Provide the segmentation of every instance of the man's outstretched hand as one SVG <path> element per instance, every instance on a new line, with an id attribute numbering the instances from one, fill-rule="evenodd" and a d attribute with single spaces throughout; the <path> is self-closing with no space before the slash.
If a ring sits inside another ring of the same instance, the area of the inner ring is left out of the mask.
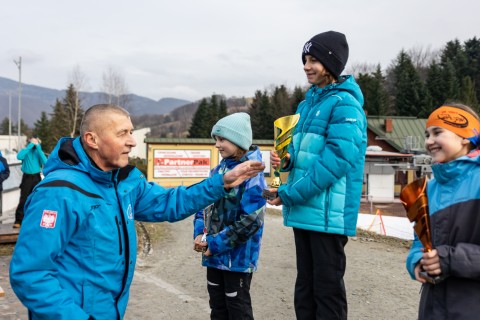
<path id="1" fill-rule="evenodd" d="M 232 188 L 240 184 L 244 181 L 250 178 L 255 176 L 264 170 L 265 166 L 262 162 L 250 160 L 237 165 L 234 169 L 227 172 L 223 175 L 224 187 L 227 189 Z"/>

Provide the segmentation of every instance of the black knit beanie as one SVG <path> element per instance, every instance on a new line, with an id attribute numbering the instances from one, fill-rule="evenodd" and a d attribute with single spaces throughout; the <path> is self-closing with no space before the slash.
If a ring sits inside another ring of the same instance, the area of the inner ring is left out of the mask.
<path id="1" fill-rule="evenodd" d="M 348 59 L 349 51 L 348 43 L 344 34 L 333 31 L 328 31 L 316 35 L 308 41 L 303 48 L 302 57 L 303 65 L 306 62 L 305 55 L 311 55 L 321 62 L 324 67 L 329 71 L 331 75 L 338 79 L 338 78 L 344 69 Z"/>

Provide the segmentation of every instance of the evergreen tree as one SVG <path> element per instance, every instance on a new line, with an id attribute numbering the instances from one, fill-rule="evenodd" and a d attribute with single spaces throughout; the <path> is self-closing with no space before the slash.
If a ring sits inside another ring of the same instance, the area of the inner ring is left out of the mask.
<path id="1" fill-rule="evenodd" d="M 301 88 L 302 87 L 296 86 L 293 91 L 292 95 L 290 99 L 290 110 L 289 114 L 295 114 L 299 104 L 304 100 L 305 95 L 306 91 Z"/>
<path id="2" fill-rule="evenodd" d="M 446 45 L 442 52 L 441 57 L 441 64 L 445 69 L 450 62 L 453 66 L 453 70 L 455 70 L 455 75 L 457 79 L 463 79 L 463 76 L 468 74 L 468 62 L 467 55 L 458 39 L 453 40 L 455 41 L 449 41 Z"/>
<path id="3" fill-rule="evenodd" d="M 206 131 L 206 136 L 204 137 L 210 137 L 211 130 L 216 123 L 220 118 L 219 103 L 218 105 L 217 95 L 213 94 L 210 99 L 209 103 L 207 105 L 207 116 Z"/>
<path id="4" fill-rule="evenodd" d="M 273 108 L 272 104 L 270 103 L 270 99 L 266 91 L 257 90 L 253 99 L 253 101 L 250 107 L 250 112 L 253 135 L 254 139 L 274 139 L 274 126 L 273 124 L 276 119 Z"/>
<path id="5" fill-rule="evenodd" d="M 392 70 L 394 78 L 393 85 L 395 101 L 395 110 L 397 115 L 404 116 L 417 116 L 420 114 L 425 114 L 428 109 L 427 102 L 427 95 L 423 84 L 409 56 L 402 50 L 398 56 L 395 64 Z"/>
<path id="6" fill-rule="evenodd" d="M 279 118 L 283 116 L 289 115 L 291 111 L 291 102 L 287 88 L 283 85 L 274 88 L 271 99 L 271 104 L 275 113 L 273 118 Z"/>
<path id="7" fill-rule="evenodd" d="M 211 127 L 209 127 L 210 122 L 209 115 L 209 106 L 205 98 L 203 98 L 200 103 L 193 117 L 191 125 L 189 129 L 188 138 L 206 138 L 210 136 L 211 131 Z"/>
<path id="8" fill-rule="evenodd" d="M 21 134 L 26 136 L 28 137 L 32 136 L 32 131 L 26 123 L 25 124 L 23 117 L 20 122 Z M 18 134 L 18 131 L 17 132 Z"/>
<path id="9" fill-rule="evenodd" d="M 225 99 L 221 99 L 220 102 L 218 110 L 218 114 L 217 116 L 219 120 L 227 115 L 227 104 Z"/>
<path id="10" fill-rule="evenodd" d="M 78 93 L 73 85 L 74 84 L 70 84 L 62 101 L 62 105 L 64 109 L 66 117 L 65 121 L 70 129 L 67 135 L 73 137 L 78 136 L 79 134 L 80 126 L 83 115 L 83 111 Z"/>
<path id="11" fill-rule="evenodd" d="M 65 110 L 60 100 L 56 99 L 55 105 L 54 105 L 52 114 L 51 115 L 50 125 L 50 129 L 52 140 L 56 143 L 61 137 L 70 136 L 70 127 L 68 121 L 66 121 L 67 115 Z"/>
<path id="12" fill-rule="evenodd" d="M 362 91 L 364 98 L 364 108 L 368 115 L 385 115 L 389 113 L 389 96 L 385 88 L 385 80 L 382 74 L 381 70 L 380 65 L 378 65 L 376 71 L 370 74 L 366 74 L 360 73 L 358 77 L 357 81 Z"/>
<path id="13" fill-rule="evenodd" d="M 0 134 L 3 135 L 8 135 L 9 133 L 9 131 L 10 121 L 8 117 L 5 117 L 0 124 Z M 15 132 L 16 132 L 16 128 L 13 127 L 13 122 L 10 129 L 12 133 Z"/>
<path id="14" fill-rule="evenodd" d="M 469 76 L 465 76 L 462 81 L 460 96 L 460 101 L 476 110 L 478 110 L 478 101 L 476 97 L 476 94 L 473 82 Z"/>
<path id="15" fill-rule="evenodd" d="M 442 64 L 442 89 L 445 96 L 445 100 L 452 100 L 459 99 L 460 93 L 460 82 L 456 72 L 454 64 L 451 60 L 448 60 Z"/>
<path id="16" fill-rule="evenodd" d="M 441 66 L 434 61 L 428 68 L 426 84 L 426 88 L 431 98 L 430 104 L 433 109 L 440 107 L 446 100 L 446 96 L 443 81 L 443 72 Z"/>
<path id="17" fill-rule="evenodd" d="M 475 89 L 476 95 L 476 100 L 480 102 L 480 39 L 475 37 L 464 42 L 464 47 L 465 53 L 467 57 L 467 62 L 468 70 L 466 75 L 470 76 L 473 81 Z"/>
<path id="18" fill-rule="evenodd" d="M 40 119 L 35 122 L 34 127 L 34 132 L 41 140 L 42 148 L 45 153 L 51 153 L 51 152 L 55 146 L 56 141 L 55 140 L 51 133 L 51 129 L 50 122 L 48 119 L 46 112 L 42 112 L 41 115 Z"/>

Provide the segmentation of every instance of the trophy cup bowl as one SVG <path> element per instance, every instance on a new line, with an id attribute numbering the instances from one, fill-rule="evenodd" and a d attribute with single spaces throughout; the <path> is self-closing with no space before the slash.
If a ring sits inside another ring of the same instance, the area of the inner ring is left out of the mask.
<path id="1" fill-rule="evenodd" d="M 280 176 L 280 170 L 283 166 L 286 156 L 288 152 L 288 148 L 291 142 L 294 129 L 300 117 L 299 113 L 294 115 L 292 115 L 281 117 L 274 121 L 274 148 L 277 154 L 281 160 L 280 164 L 275 168 L 274 173 L 274 177 L 271 182 L 270 187 L 274 188 L 278 188 L 282 183 Z M 277 193 L 273 193 L 266 189 L 262 192 L 265 199 L 271 200 L 277 197 Z"/>

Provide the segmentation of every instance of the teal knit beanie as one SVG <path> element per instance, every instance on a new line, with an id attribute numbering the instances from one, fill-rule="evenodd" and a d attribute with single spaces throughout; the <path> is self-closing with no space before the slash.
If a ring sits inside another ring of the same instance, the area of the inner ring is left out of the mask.
<path id="1" fill-rule="evenodd" d="M 218 136 L 226 139 L 235 144 L 241 148 L 248 151 L 252 143 L 252 130 L 250 120 L 250 116 L 246 113 L 240 112 L 238 113 L 234 113 L 225 117 L 221 119 L 214 125 L 212 129 L 211 135 L 215 140 L 214 136 Z"/>

